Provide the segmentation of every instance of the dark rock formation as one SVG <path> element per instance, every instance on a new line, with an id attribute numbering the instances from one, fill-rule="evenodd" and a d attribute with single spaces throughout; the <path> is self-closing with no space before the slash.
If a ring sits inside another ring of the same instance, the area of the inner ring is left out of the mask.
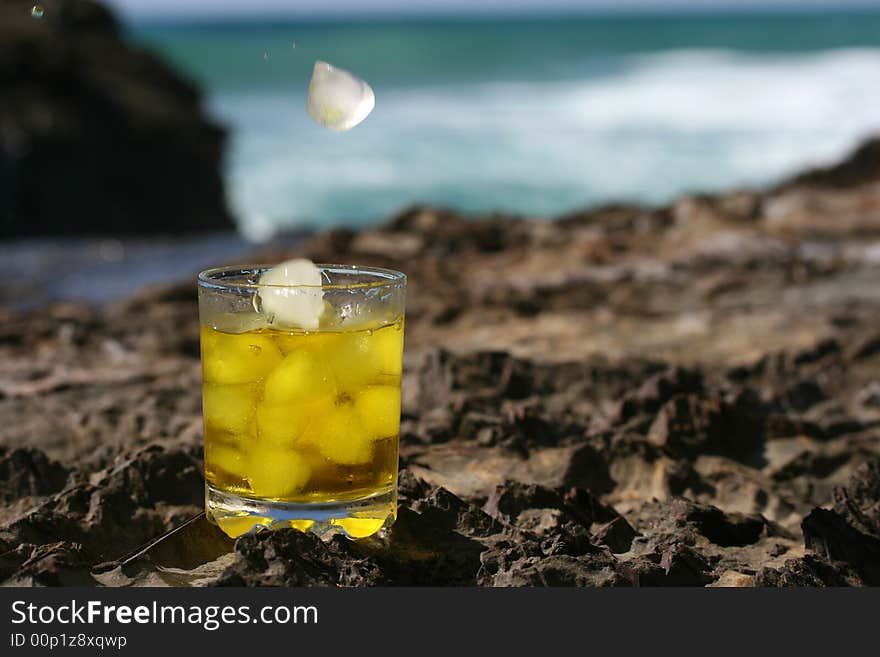
<path id="1" fill-rule="evenodd" d="M 835 488 L 833 494 L 835 512 L 841 516 L 852 526 L 861 532 L 880 538 L 880 461 L 875 460 L 866 463 L 857 468 L 847 486 Z"/>
<path id="2" fill-rule="evenodd" d="M 755 580 L 756 586 L 769 587 L 835 587 L 862 586 L 863 582 L 844 564 L 830 562 L 813 555 L 808 555 L 803 558 L 787 560 L 780 569 L 763 568 L 757 575 Z"/>
<path id="3" fill-rule="evenodd" d="M 0 501 L 11 502 L 25 498 L 51 494 L 61 490 L 68 479 L 69 471 L 60 463 L 49 461 L 43 453 L 37 450 L 20 448 L 7 453 L 6 448 L 0 447 Z"/>
<path id="4" fill-rule="evenodd" d="M 177 233 L 232 228 L 220 176 L 224 131 L 203 116 L 198 90 L 151 54 L 126 43 L 111 12 L 92 0 L 45 0 L 42 19 L 31 18 L 31 2 L 0 0 L 0 239 L 30 235 L 136 234 Z"/>
<path id="5" fill-rule="evenodd" d="M 672 455 L 681 457 L 694 456 L 703 453 L 716 453 L 747 456 L 762 448 L 764 440 L 764 419 L 760 403 L 746 390 L 732 402 L 717 396 L 703 396 L 692 394 L 676 395 L 662 406 L 648 432 L 648 440 L 656 445 L 663 447 Z"/>
<path id="6" fill-rule="evenodd" d="M 847 562 L 858 573 L 867 585 L 880 585 L 880 539 L 860 532 L 847 523 L 843 517 L 832 511 L 816 508 L 803 520 L 802 527 L 806 547 L 818 555 L 832 560 Z"/>
<path id="7" fill-rule="evenodd" d="M 226 586 L 258 585 L 293 586 L 365 586 L 382 583 L 382 574 L 374 562 L 357 554 L 357 547 L 338 537 L 327 543 L 316 536 L 285 528 L 276 532 L 265 532 L 243 537 L 235 543 L 235 563 L 222 573 L 217 583 Z"/>
<path id="8" fill-rule="evenodd" d="M 809 185 L 844 188 L 872 182 L 880 178 L 880 138 L 874 138 L 861 145 L 848 157 L 840 163 L 832 166 L 808 171 L 798 175 L 786 183 L 787 186 Z"/>

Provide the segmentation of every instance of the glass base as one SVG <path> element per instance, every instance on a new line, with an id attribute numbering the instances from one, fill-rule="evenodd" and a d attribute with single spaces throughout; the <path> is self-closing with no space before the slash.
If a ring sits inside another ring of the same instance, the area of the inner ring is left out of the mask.
<path id="1" fill-rule="evenodd" d="M 233 538 L 262 528 L 277 529 L 289 527 L 323 536 L 338 533 L 353 539 L 371 536 L 392 525 L 396 519 L 397 507 L 397 486 L 361 499 L 318 503 L 293 503 L 252 498 L 222 491 L 206 483 L 206 512 L 208 520 L 219 527 L 224 533 Z"/>

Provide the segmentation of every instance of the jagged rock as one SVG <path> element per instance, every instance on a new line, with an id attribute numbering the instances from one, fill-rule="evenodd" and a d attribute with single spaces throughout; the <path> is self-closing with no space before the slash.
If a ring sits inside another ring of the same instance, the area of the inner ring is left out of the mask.
<path id="1" fill-rule="evenodd" d="M 857 572 L 866 584 L 876 586 L 880 585 L 880 539 L 863 533 L 855 529 L 841 516 L 835 512 L 816 508 L 803 520 L 802 527 L 806 548 L 830 560 L 846 562 Z"/>
<path id="2" fill-rule="evenodd" d="M 74 543 L 57 542 L 36 547 L 27 560 L 21 564 L 11 582 L 16 585 L 47 586 L 92 586 L 98 584 L 90 573 L 90 560 L 83 552 L 82 546 Z"/>
<path id="3" fill-rule="evenodd" d="M 372 560 L 355 555 L 353 546 L 340 538 L 327 542 L 312 534 L 299 532 L 293 529 L 283 529 L 276 531 L 263 531 L 241 537 L 235 543 L 236 561 L 220 577 L 216 584 L 224 586 L 368 586 L 382 583 L 382 576 L 378 567 Z"/>
<path id="4" fill-rule="evenodd" d="M 815 508 L 804 518 L 801 525 L 806 549 L 830 563 L 845 564 L 846 571 L 857 573 L 858 580 L 868 585 L 880 585 L 880 536 L 877 531 L 880 514 L 880 460 L 875 459 L 861 465 L 854 473 L 846 487 L 838 487 L 833 490 L 834 510 Z M 822 566 L 817 577 L 822 582 L 830 581 L 834 585 L 839 585 L 840 578 L 836 579 L 827 574 L 840 566 Z M 846 574 L 847 581 L 855 580 L 853 576 Z"/>
<path id="5" fill-rule="evenodd" d="M 518 560 L 497 570 L 492 566 L 487 566 L 485 573 L 479 580 L 480 584 L 501 587 L 552 587 L 556 586 L 577 587 L 596 587 L 619 586 L 623 584 L 622 578 L 603 561 L 596 562 L 582 557 L 571 557 L 564 555 L 543 558 L 531 557 Z"/>
<path id="6" fill-rule="evenodd" d="M 586 541 L 581 542 L 576 554 L 567 554 L 562 551 L 553 550 L 554 545 L 547 546 L 549 553 L 538 543 L 528 538 L 518 543 L 502 542 L 481 555 L 481 567 L 476 581 L 481 585 L 504 587 L 518 587 L 587 586 L 591 587 L 624 586 L 628 582 L 615 570 L 616 562 L 609 554 L 592 546 Z"/>
<path id="7" fill-rule="evenodd" d="M 593 534 L 591 538 L 594 543 L 607 546 L 614 553 L 621 553 L 630 551 L 633 539 L 639 535 L 623 517 L 618 517 L 600 526 Z"/>
<path id="8" fill-rule="evenodd" d="M 644 536 L 636 539 L 637 543 L 664 546 L 677 543 L 693 546 L 709 543 L 722 547 L 739 547 L 753 544 L 767 536 L 777 535 L 781 531 L 759 515 L 724 511 L 711 505 L 700 504 L 684 498 L 674 498 L 665 502 L 656 502 L 642 507 L 640 519 L 634 524 Z"/>
<path id="9" fill-rule="evenodd" d="M 485 547 L 480 541 L 451 529 L 453 516 L 458 522 L 460 511 L 445 512 L 441 510 L 426 513 L 425 507 L 420 514 L 403 507 L 399 512 L 397 521 L 389 531 L 387 542 L 372 546 L 370 552 L 381 564 L 388 578 L 388 583 L 394 585 L 422 585 L 426 586 L 475 585 L 480 563 L 480 556 Z M 446 521 L 437 523 L 438 516 L 446 515 Z"/>
<path id="10" fill-rule="evenodd" d="M 756 574 L 755 585 L 759 587 L 827 587 L 862 586 L 863 582 L 859 578 L 851 569 L 844 564 L 832 563 L 813 555 L 808 554 L 802 558 L 786 560 L 783 566 L 778 569 L 764 567 Z"/>
<path id="11" fill-rule="evenodd" d="M 748 545 L 757 541 L 768 528 L 767 522 L 759 516 L 723 512 L 715 507 L 698 505 L 685 505 L 682 500 L 678 500 L 672 504 L 675 510 L 685 522 L 693 523 L 701 534 L 714 543 L 723 547 Z"/>
<path id="12" fill-rule="evenodd" d="M 703 378 L 701 373 L 680 367 L 673 367 L 650 378 L 641 385 L 638 390 L 625 397 L 619 404 L 615 418 L 617 422 L 623 422 L 643 413 L 654 414 L 669 400 L 674 396 L 699 393 L 703 388 Z"/>
<path id="13" fill-rule="evenodd" d="M 203 486 L 198 463 L 183 452 L 154 445 L 120 459 L 116 465 L 93 474 L 92 482 L 74 485 L 46 498 L 35 507 L 24 510 L 12 518 L 0 531 L 0 541 L 12 544 L 26 543 L 40 545 L 62 541 L 79 544 L 78 555 L 94 564 L 120 557 L 198 512 L 203 502 Z"/>
<path id="14" fill-rule="evenodd" d="M 490 494 L 483 509 L 487 514 L 507 524 L 519 524 L 520 516 L 528 511 L 541 510 L 553 510 L 561 512 L 569 519 L 586 520 L 587 527 L 593 521 L 590 517 L 580 513 L 576 516 L 568 512 L 568 507 L 562 496 L 557 492 L 548 488 L 534 484 L 529 485 L 511 481 L 507 481 L 503 484 L 495 487 Z"/>
<path id="15" fill-rule="evenodd" d="M 834 510 L 848 521 L 854 527 L 860 531 L 872 535 L 876 538 L 880 538 L 880 458 L 863 464 L 855 471 L 846 487 L 835 488 L 833 492 Z"/>
<path id="16" fill-rule="evenodd" d="M 441 487 L 435 487 L 410 504 L 410 508 L 420 515 L 420 524 L 428 524 L 439 530 L 455 531 L 465 536 L 474 537 L 487 537 L 500 531 L 500 526 L 488 515 L 476 507 L 465 502 L 447 490 Z"/>
<path id="17" fill-rule="evenodd" d="M 60 491 L 67 482 L 70 471 L 59 463 L 49 460 L 40 450 L 24 449 L 6 450 L 0 446 L 0 501 L 7 503 L 26 497 L 46 495 Z"/>
<path id="18" fill-rule="evenodd" d="M 573 523 L 595 531 L 591 540 L 597 544 L 605 544 L 615 552 L 626 551 L 636 533 L 626 520 L 588 491 L 577 487 L 555 490 L 539 485 L 508 481 L 492 489 L 483 508 L 486 513 L 502 522 L 540 536 L 557 531 L 565 525 Z"/>
<path id="19" fill-rule="evenodd" d="M 611 477 L 607 460 L 591 444 L 585 444 L 578 447 L 568 455 L 568 461 L 561 484 L 567 486 L 583 487 L 600 494 L 608 492 L 614 488 L 614 481 Z"/>
<path id="20" fill-rule="evenodd" d="M 619 567 L 621 572 L 635 587 L 650 586 L 702 586 L 712 581 L 709 564 L 705 558 L 692 548 L 676 543 L 661 551 L 656 550 L 627 561 Z"/>
<path id="21" fill-rule="evenodd" d="M 720 453 L 735 456 L 746 456 L 754 453 L 763 443 L 765 437 L 764 424 L 766 412 L 752 395 L 746 393 L 741 395 L 732 403 L 718 396 L 699 396 L 694 394 L 676 395 L 662 406 L 648 432 L 648 440 L 677 456 L 683 456 L 701 453 Z"/>

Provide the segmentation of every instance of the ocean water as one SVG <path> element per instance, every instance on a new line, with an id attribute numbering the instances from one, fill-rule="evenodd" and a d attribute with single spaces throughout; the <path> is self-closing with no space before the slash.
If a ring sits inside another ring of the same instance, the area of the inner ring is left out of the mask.
<path id="1" fill-rule="evenodd" d="M 592 204 L 618 201 L 663 202 L 683 192 L 716 190 L 743 185 L 767 185 L 803 167 L 832 162 L 869 135 L 880 132 L 880 13 L 850 11 L 796 14 L 632 15 L 616 17 L 320 22 L 291 21 L 137 24 L 130 26 L 131 37 L 158 51 L 204 87 L 208 110 L 232 130 L 226 172 L 230 204 L 246 237 L 262 240 L 280 228 L 373 224 L 410 203 L 433 203 L 473 211 L 503 210 L 530 216 L 549 216 Z M 362 125 L 345 134 L 329 133 L 311 122 L 305 112 L 306 88 L 316 58 L 349 69 L 370 82 L 376 93 L 376 110 Z"/>

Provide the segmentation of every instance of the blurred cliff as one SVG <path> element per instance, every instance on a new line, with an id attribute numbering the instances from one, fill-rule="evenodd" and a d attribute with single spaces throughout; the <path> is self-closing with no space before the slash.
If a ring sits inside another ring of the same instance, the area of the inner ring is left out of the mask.
<path id="1" fill-rule="evenodd" d="M 233 226 L 225 201 L 221 172 L 225 133 L 202 113 L 199 91 L 152 55 L 127 45 L 110 10 L 91 0 L 46 0 L 41 18 L 32 17 L 33 2 L 0 0 L 0 238 L 40 235 L 127 234 L 175 233 L 227 229 Z"/>

